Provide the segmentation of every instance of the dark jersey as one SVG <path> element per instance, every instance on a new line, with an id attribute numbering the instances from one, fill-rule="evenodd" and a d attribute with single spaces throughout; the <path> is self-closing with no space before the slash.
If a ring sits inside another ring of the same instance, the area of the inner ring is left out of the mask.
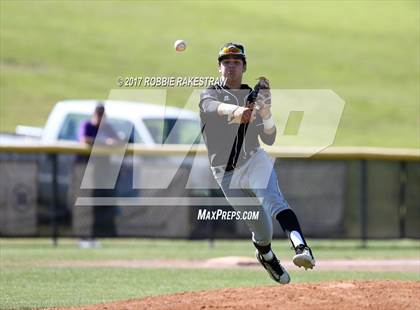
<path id="1" fill-rule="evenodd" d="M 248 85 L 242 84 L 240 88 L 235 90 L 217 84 L 209 87 L 201 93 L 199 106 L 202 132 L 207 149 L 211 166 L 224 166 L 228 171 L 238 166 L 249 158 L 250 154 L 259 147 L 258 135 L 262 141 L 271 146 L 274 142 L 276 134 L 268 135 L 264 133 L 262 119 L 257 112 L 256 120 L 251 123 L 245 124 L 230 124 L 226 115 L 220 116 L 217 112 L 218 107 L 221 103 L 225 103 L 240 106 L 245 106 L 249 94 L 252 90 Z"/>

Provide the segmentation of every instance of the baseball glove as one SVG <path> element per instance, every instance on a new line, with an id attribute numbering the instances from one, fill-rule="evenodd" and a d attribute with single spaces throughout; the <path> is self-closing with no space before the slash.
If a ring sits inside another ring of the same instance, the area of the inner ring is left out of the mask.
<path id="1" fill-rule="evenodd" d="M 254 109 L 258 111 L 265 104 L 267 104 L 271 98 L 269 90 L 270 88 L 268 79 L 264 77 L 259 77 L 257 83 L 253 89 L 250 93 L 247 98 L 247 102 L 246 106 L 249 110 L 244 111 L 241 119 L 241 123 L 247 123 L 252 122 L 255 118 L 255 114 Z"/>
<path id="2" fill-rule="evenodd" d="M 266 99 L 270 99 L 270 91 L 269 93 L 270 88 L 269 81 L 267 78 L 263 77 L 259 77 L 257 83 L 254 87 L 254 88 L 248 96 L 247 101 L 247 107 L 258 110 L 260 109 L 262 104 L 267 104 L 268 100 Z"/>

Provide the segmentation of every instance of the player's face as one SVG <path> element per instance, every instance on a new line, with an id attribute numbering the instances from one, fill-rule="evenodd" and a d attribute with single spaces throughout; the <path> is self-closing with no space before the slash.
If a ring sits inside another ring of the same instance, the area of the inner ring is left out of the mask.
<path id="1" fill-rule="evenodd" d="M 222 77 L 226 78 L 229 81 L 237 81 L 242 79 L 242 75 L 246 70 L 246 66 L 241 59 L 229 58 L 228 58 L 221 61 L 219 67 L 219 72 L 221 73 Z"/>

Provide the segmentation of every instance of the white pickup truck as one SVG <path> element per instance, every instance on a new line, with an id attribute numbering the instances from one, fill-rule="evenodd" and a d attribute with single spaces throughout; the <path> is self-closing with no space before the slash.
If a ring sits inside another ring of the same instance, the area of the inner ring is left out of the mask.
<path id="1" fill-rule="evenodd" d="M 177 108 L 137 102 L 115 101 L 100 101 L 105 107 L 106 119 L 113 127 L 121 139 L 134 143 L 153 145 L 165 143 L 176 144 L 197 144 L 202 142 L 199 117 L 195 112 Z M 99 100 L 66 100 L 57 103 L 51 112 L 44 128 L 34 128 L 23 126 L 17 126 L 17 134 L 35 137 L 37 135 L 41 142 L 50 144 L 60 140 L 77 141 L 79 128 L 81 122 L 90 118 Z M 168 157 L 148 158 L 141 166 L 171 165 L 177 167 L 182 165 L 191 166 L 194 159 L 194 174 L 193 179 L 199 180 L 202 185 L 204 179 L 212 183 L 207 156 L 202 155 L 192 158 Z M 72 181 L 71 172 L 76 155 L 63 155 L 58 155 L 58 189 L 59 205 L 57 209 L 59 218 L 67 218 L 71 209 L 66 198 L 70 183 Z M 51 187 L 52 173 L 51 162 L 47 155 L 40 155 L 38 170 L 38 200 L 44 207 L 51 203 L 52 196 Z M 128 160 L 126 155 L 120 173 L 120 179 L 115 189 L 118 196 L 132 196 L 138 194 L 138 191 L 133 190 L 129 179 L 132 175 L 132 160 Z M 192 195 L 207 195 L 206 189 L 197 189 Z"/>
<path id="2" fill-rule="evenodd" d="M 184 110 L 177 108 L 144 103 L 119 101 L 100 101 L 104 104 L 108 121 L 122 138 L 127 127 L 133 127 L 134 132 L 132 137 L 130 137 L 130 142 L 151 145 L 162 143 L 162 139 L 166 139 L 167 134 L 163 130 L 171 130 L 175 122 L 177 122 L 178 133 L 170 136 L 175 139 L 165 143 L 184 144 L 192 144 L 199 135 L 200 129 L 199 118 L 197 114 L 191 111 Z M 57 103 L 50 114 L 41 135 L 41 142 L 50 143 L 60 140 L 64 140 L 77 141 L 77 134 L 80 122 L 90 118 L 96 106 L 99 102 L 95 100 L 65 100 Z"/>

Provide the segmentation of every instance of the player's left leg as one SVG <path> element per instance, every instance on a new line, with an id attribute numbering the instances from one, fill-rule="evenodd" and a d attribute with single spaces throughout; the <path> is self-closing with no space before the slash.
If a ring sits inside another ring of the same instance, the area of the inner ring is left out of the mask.
<path id="1" fill-rule="evenodd" d="M 311 250 L 307 244 L 298 220 L 295 213 L 289 206 L 287 202 L 284 198 L 279 187 L 277 176 L 273 168 L 273 163 L 264 151 L 257 153 L 253 160 L 253 164 L 249 166 L 251 167 L 249 183 L 255 194 L 261 201 L 263 208 L 267 210 L 271 216 L 277 220 L 289 238 L 292 244 L 296 254 L 293 258 L 293 263 L 299 267 L 309 268 L 312 269 L 315 265 L 315 260 Z"/>
<path id="2" fill-rule="evenodd" d="M 306 269 L 312 269 L 315 265 L 315 261 L 314 257 L 310 248 L 307 244 L 302 231 L 298 220 L 296 215 L 292 209 L 286 209 L 278 213 L 275 218 L 277 219 L 281 226 L 284 231 L 285 231 L 291 242 L 296 254 L 293 258 L 294 264 L 299 267 L 303 267 Z"/>

